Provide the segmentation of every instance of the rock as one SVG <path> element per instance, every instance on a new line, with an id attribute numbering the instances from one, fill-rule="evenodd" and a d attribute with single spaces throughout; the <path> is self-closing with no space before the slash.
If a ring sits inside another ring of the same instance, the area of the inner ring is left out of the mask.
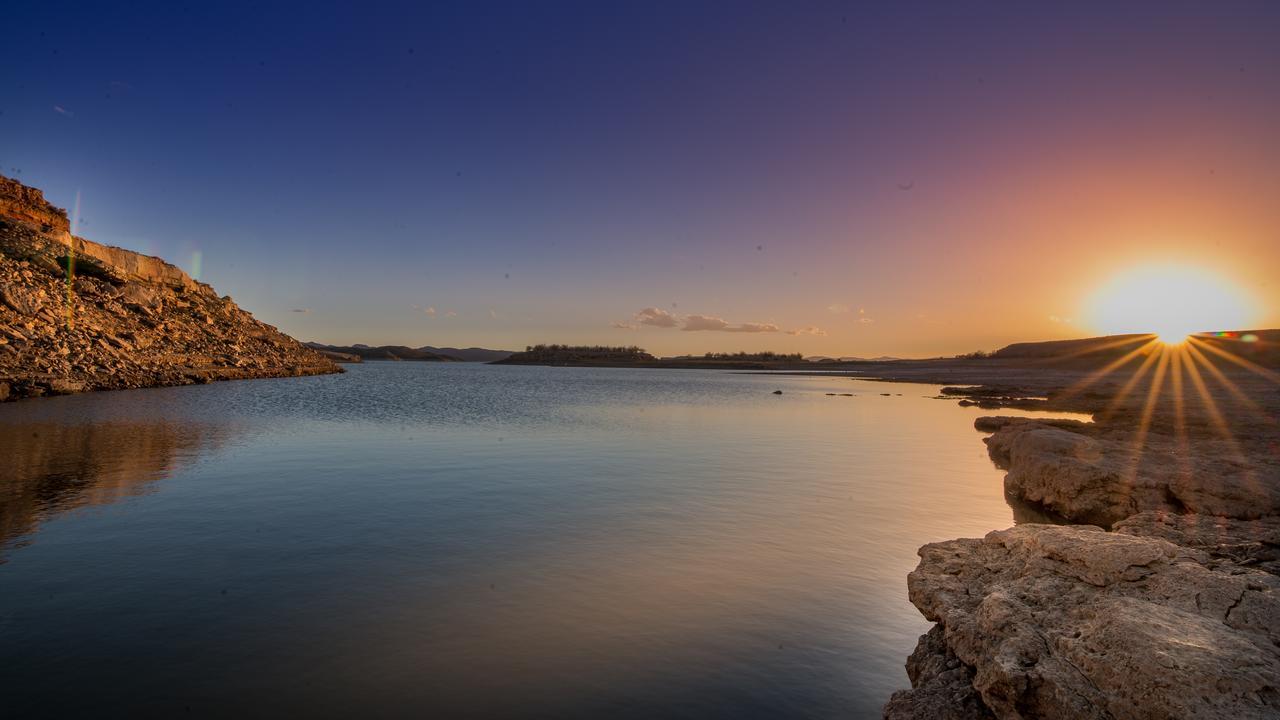
<path id="1" fill-rule="evenodd" d="M 1137 514 L 1114 525 L 1115 532 L 1163 539 L 1178 545 L 1206 552 L 1212 557 L 1228 561 L 1238 565 L 1254 567 L 1274 575 L 1280 575 L 1280 517 L 1275 516 L 1254 520 L 1243 520 L 1201 515 L 1178 515 L 1155 511 Z"/>
<path id="2" fill-rule="evenodd" d="M 83 392 L 88 388 L 86 383 L 73 380 L 59 379 L 54 379 L 47 382 L 50 394 L 61 395 L 74 394 Z"/>
<path id="3" fill-rule="evenodd" d="M 291 376 L 342 371 L 332 361 L 255 318 L 161 259 L 100 245 L 69 234 L 62 212 L 45 202 L 40 192 L 0 176 L 0 364 L 0 382 L 9 388 L 0 400 L 95 390 L 181 384 L 239 378 Z M 74 292 L 67 295 L 66 272 L 74 257 Z"/>
<path id="4" fill-rule="evenodd" d="M 985 440 L 992 460 L 1009 471 L 1005 479 L 1006 492 L 1017 499 L 1042 506 L 1073 521 L 1106 526 L 1140 512 L 1197 513 L 1244 519 L 1280 514 L 1280 464 L 1274 454 L 1256 453 L 1248 462 L 1238 459 L 1242 451 L 1230 449 L 1240 441 L 1203 434 L 1192 435 L 1190 440 L 1153 428 L 1138 438 L 1133 431 L 1114 426 L 1099 428 L 1076 422 L 1007 418 L 980 425 L 979 429 L 995 428 L 994 434 Z M 1180 445 L 1185 442 L 1194 443 L 1185 449 Z"/>
<path id="5" fill-rule="evenodd" d="M 43 293 L 34 292 L 29 288 L 14 282 L 0 284 L 0 302 L 21 316 L 26 317 L 36 316 L 43 308 Z"/>
<path id="6" fill-rule="evenodd" d="M 913 689 L 895 692 L 884 709 L 884 720 L 983 720 L 994 717 L 983 703 L 973 684 L 973 669 L 959 660 L 945 645 L 941 626 L 936 626 L 921 637 L 915 650 L 908 659 L 906 667 Z"/>
<path id="7" fill-rule="evenodd" d="M 1083 526 L 1023 525 L 975 540 L 965 539 L 927 545 L 920 549 L 921 564 L 908 578 L 910 599 L 929 620 L 937 621 L 946 649 L 973 672 L 972 683 L 987 708 L 998 718 L 1070 717 L 1075 718 L 1273 718 L 1280 714 L 1280 578 L 1159 539 Z M 937 686 L 924 672 L 909 692 L 896 695 L 891 707 L 928 706 Z"/>

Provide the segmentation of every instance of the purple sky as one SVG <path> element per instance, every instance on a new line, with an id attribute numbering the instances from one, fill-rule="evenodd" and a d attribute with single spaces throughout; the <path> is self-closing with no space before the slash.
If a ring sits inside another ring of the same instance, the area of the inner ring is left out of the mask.
<path id="1" fill-rule="evenodd" d="M 226 3 L 97 5 L 45 2 L 10 7 L 0 59 L 0 172 L 44 189 L 54 203 L 70 207 L 80 192 L 84 237 L 169 258 L 291 335 L 319 341 L 517 347 L 536 342 L 636 343 L 658 353 L 769 349 L 831 355 L 924 355 L 994 348 L 1009 341 L 1095 334 L 1080 313 L 1094 288 L 1132 267 L 1176 261 L 1228 279 L 1252 299 L 1254 325 L 1280 325 L 1280 237 L 1280 3 L 1004 3 L 958 4 L 604 3 L 310 4 L 307 9 Z"/>

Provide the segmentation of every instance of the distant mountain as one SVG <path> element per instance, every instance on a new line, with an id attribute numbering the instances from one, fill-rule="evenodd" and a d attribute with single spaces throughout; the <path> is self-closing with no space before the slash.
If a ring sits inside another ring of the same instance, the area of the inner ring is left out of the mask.
<path id="1" fill-rule="evenodd" d="M 505 359 L 513 355 L 515 351 L 497 350 L 475 347 L 463 348 L 423 346 L 419 350 L 452 357 L 467 362 L 492 362 Z"/>
<path id="2" fill-rule="evenodd" d="M 346 355 L 355 356 L 362 360 L 417 361 L 456 362 L 461 360 L 457 357 L 425 350 L 403 346 L 386 346 L 372 347 L 361 344 L 349 346 L 335 346 L 309 342 L 305 344 L 315 349 L 335 355 Z"/>

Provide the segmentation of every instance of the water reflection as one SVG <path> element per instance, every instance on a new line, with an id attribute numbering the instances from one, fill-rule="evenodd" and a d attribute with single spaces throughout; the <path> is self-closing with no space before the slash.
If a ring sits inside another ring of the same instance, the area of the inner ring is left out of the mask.
<path id="1" fill-rule="evenodd" d="M 972 420 L 985 412 L 929 398 L 937 389 L 815 378 L 667 371 L 371 363 L 343 375 L 60 398 L 0 407 L 0 453 L 20 459 L 6 482 L 6 538 L 41 533 L 0 568 L 0 691 L 16 715 L 224 716 L 237 715 L 512 717 L 871 717 L 906 680 L 901 663 L 928 625 L 906 599 L 905 578 L 922 543 L 1005 528 L 1013 517 Z M 62 693 L 66 677 L 78 677 L 80 693 Z"/>
<path id="2" fill-rule="evenodd" d="M 148 492 L 156 481 L 163 479 L 206 448 L 218 445 L 220 432 L 210 425 L 197 423 L 173 424 L 169 423 L 113 420 L 104 422 L 72 423 L 45 421 L 0 424 L 0 457 L 5 458 L 0 480 L 0 563 L 11 548 L 28 543 L 41 522 L 78 507 L 109 504 Z"/>

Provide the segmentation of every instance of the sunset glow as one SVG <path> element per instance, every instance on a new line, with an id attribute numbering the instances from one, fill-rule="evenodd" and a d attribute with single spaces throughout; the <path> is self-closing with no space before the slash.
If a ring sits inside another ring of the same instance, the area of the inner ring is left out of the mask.
<path id="1" fill-rule="evenodd" d="M 1131 268 L 1116 275 L 1091 296 L 1086 315 L 1092 328 L 1107 334 L 1136 333 L 1155 333 L 1164 344 L 1177 344 L 1196 332 L 1228 330 L 1249 326 L 1255 312 L 1252 302 L 1243 291 L 1224 278 L 1204 268 L 1185 265 L 1151 265 Z"/>

